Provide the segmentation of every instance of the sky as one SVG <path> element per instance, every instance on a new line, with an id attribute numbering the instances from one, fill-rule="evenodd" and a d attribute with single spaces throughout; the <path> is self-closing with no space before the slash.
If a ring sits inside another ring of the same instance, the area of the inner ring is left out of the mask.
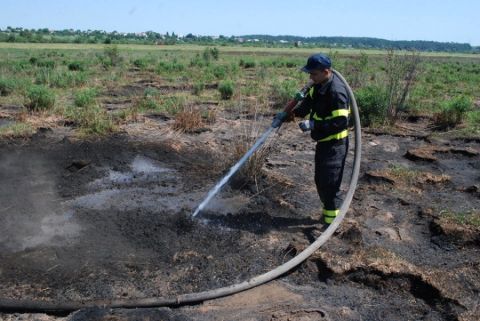
<path id="1" fill-rule="evenodd" d="M 116 31 L 121 32 L 133 32 L 154 31 L 160 33 L 207 35 L 237 36 L 251 34 L 318 36 L 371 37 L 392 40 L 427 40 L 445 42 L 469 43 L 474 46 L 480 46 L 480 1 L 474 0 L 341 0 L 334 1 L 318 0 L 276 0 L 196 0 L 136 0 L 0 0 L 0 28 L 4 29 L 8 26 L 32 29 L 47 28 L 56 30 L 67 29 Z"/>

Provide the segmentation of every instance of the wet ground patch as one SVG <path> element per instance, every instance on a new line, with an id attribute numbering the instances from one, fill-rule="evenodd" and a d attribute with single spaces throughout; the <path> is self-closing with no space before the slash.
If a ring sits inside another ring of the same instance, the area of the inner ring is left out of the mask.
<path id="1" fill-rule="evenodd" d="M 267 271 L 278 264 L 276 254 L 269 249 L 264 249 L 257 244 L 257 231 L 244 231 L 234 225 L 212 224 L 206 219 L 191 220 L 190 215 L 206 190 L 192 190 L 189 179 L 194 171 L 187 172 L 182 169 L 191 165 L 188 159 L 157 146 L 139 147 L 121 138 L 110 141 L 90 143 L 51 142 L 45 149 L 36 144 L 20 146 L 2 146 L 2 181 L 9 183 L 2 188 L 2 245 L 1 262 L 2 296 L 13 298 L 36 298 L 60 300 L 73 300 L 95 298 L 165 296 L 205 290 L 228 285 Z"/>

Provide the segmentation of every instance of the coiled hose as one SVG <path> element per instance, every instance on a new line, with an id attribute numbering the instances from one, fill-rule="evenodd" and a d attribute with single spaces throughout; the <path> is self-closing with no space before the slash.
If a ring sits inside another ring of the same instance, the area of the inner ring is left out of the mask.
<path id="1" fill-rule="evenodd" d="M 0 312 L 26 312 L 59 314 L 65 314 L 79 309 L 95 307 L 122 308 L 139 308 L 156 307 L 175 306 L 200 302 L 230 295 L 255 287 L 268 282 L 284 274 L 297 266 L 309 257 L 325 243 L 333 234 L 343 220 L 352 200 L 357 184 L 359 175 L 361 155 L 361 129 L 358 109 L 354 95 L 350 87 L 342 75 L 334 69 L 333 73 L 338 76 L 345 85 L 347 89 L 351 104 L 354 122 L 355 143 L 354 148 L 354 160 L 349 188 L 346 194 L 338 215 L 325 231 L 309 246 L 296 256 L 290 260 L 270 271 L 252 278 L 246 281 L 225 287 L 201 292 L 180 295 L 170 298 L 117 299 L 107 300 L 96 300 L 77 302 L 51 303 L 43 301 L 0 299 Z"/>

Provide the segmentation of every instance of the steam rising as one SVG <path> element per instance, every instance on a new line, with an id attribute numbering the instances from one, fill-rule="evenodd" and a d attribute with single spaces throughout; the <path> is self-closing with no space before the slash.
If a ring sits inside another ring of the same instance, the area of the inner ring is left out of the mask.
<path id="1" fill-rule="evenodd" d="M 56 189 L 53 169 L 41 155 L 22 152 L 13 152 L 6 155 L 0 155 L 0 248 L 6 248 L 12 251 L 18 251 L 43 245 L 63 245 L 79 234 L 80 229 L 78 225 L 68 219 L 71 214 L 65 215 Z"/>

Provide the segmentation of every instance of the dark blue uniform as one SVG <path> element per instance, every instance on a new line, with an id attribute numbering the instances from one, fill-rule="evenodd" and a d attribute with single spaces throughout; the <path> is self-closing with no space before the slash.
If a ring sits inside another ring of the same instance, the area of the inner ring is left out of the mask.
<path id="1" fill-rule="evenodd" d="M 340 195 L 340 187 L 343 175 L 344 166 L 348 148 L 348 117 L 349 111 L 347 91 L 342 81 L 333 73 L 328 81 L 322 85 L 314 85 L 306 97 L 299 106 L 294 111 L 295 116 L 305 118 L 308 114 L 310 120 L 313 120 L 314 124 L 311 134 L 312 139 L 316 141 L 315 166 L 315 180 L 318 194 L 324 206 L 323 211 L 324 218 L 326 223 L 331 223 L 338 213 L 342 202 Z"/>

